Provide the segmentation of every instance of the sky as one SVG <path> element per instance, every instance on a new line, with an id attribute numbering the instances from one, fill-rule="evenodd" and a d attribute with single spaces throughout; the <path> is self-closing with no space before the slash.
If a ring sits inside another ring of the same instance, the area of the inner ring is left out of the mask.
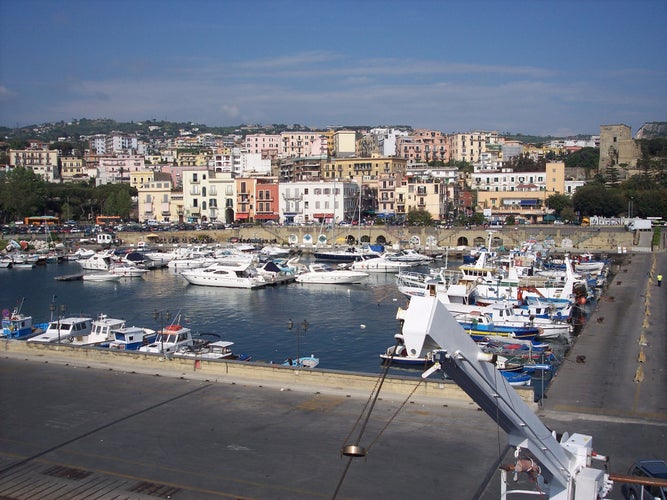
<path id="1" fill-rule="evenodd" d="M 406 125 L 449 133 L 482 130 L 539 135 L 599 134 L 600 125 L 627 124 L 634 134 L 645 122 L 667 121 L 667 0 L 187 0 L 0 0 L 0 125 L 12 127 L 83 118 L 106 118 L 121 121 L 163 120 L 221 126 L 248 124 L 298 124 L 309 127 Z"/>

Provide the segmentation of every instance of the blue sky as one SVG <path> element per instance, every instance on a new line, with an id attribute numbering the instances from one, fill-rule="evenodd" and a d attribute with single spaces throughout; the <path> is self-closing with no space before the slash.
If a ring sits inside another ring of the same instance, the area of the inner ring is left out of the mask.
<path id="1" fill-rule="evenodd" d="M 309 126 L 402 124 L 451 132 L 465 132 L 479 129 L 542 135 L 598 134 L 600 124 L 628 124 L 634 133 L 646 121 L 667 121 L 667 0 L 436 0 L 432 1 L 356 0 L 249 0 L 235 1 L 213 0 L 0 0 L 0 125 L 11 127 L 77 118 L 109 118 L 121 121 L 163 120 L 188 121 L 214 126 L 259 123 L 301 124 Z"/>

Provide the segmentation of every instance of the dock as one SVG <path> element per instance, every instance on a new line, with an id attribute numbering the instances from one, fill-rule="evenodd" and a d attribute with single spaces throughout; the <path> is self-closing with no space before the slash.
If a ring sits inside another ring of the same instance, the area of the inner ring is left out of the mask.
<path id="1" fill-rule="evenodd" d="M 62 281 L 73 281 L 82 280 L 83 278 L 83 273 L 80 273 L 76 274 L 62 275 L 54 277 L 55 280 Z"/>

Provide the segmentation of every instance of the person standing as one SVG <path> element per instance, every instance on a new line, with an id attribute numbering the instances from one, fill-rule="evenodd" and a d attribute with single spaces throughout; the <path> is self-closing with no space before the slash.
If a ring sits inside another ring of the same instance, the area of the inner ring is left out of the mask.
<path id="1" fill-rule="evenodd" d="M 662 279 L 662 274 L 658 274 L 657 277 L 658 288 L 659 287 L 661 287 Z"/>

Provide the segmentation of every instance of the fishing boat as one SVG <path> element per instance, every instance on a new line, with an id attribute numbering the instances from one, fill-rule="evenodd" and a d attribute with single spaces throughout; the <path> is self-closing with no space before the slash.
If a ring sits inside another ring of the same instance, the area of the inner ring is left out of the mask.
<path id="1" fill-rule="evenodd" d="M 61 343 L 64 341 L 69 341 L 70 337 L 79 336 L 84 336 L 90 334 L 92 329 L 92 318 L 78 317 L 69 317 L 51 321 L 44 332 L 27 339 L 28 342 L 51 343 Z"/>
<path id="2" fill-rule="evenodd" d="M 319 263 L 311 263 L 307 271 L 296 276 L 295 280 L 300 283 L 325 284 L 351 284 L 363 282 L 369 275 L 368 273 L 352 269 L 338 268 L 333 268 L 327 264 Z"/>
<path id="3" fill-rule="evenodd" d="M 20 305 L 11 312 L 7 309 L 3 309 L 2 314 L 2 337 L 10 339 L 25 339 L 43 332 L 47 324 L 33 325 L 32 317 L 21 313 L 23 299 Z"/>
<path id="4" fill-rule="evenodd" d="M 193 345 L 194 341 L 192 335 L 191 330 L 177 323 L 174 323 L 167 326 L 158 332 L 154 342 L 140 347 L 137 351 L 145 353 L 166 354 L 172 354 L 182 347 Z"/>
<path id="5" fill-rule="evenodd" d="M 109 349 L 128 350 L 137 350 L 141 347 L 149 344 L 155 341 L 157 334 L 154 330 L 135 326 L 122 326 L 122 327 L 112 329 L 113 339 L 109 344 Z"/>
<path id="6" fill-rule="evenodd" d="M 122 319 L 110 318 L 105 314 L 100 314 L 92 323 L 90 332 L 86 334 L 75 334 L 67 339 L 72 345 L 87 346 L 102 346 L 107 347 L 114 338 L 113 329 L 125 327 L 125 320 Z"/>

